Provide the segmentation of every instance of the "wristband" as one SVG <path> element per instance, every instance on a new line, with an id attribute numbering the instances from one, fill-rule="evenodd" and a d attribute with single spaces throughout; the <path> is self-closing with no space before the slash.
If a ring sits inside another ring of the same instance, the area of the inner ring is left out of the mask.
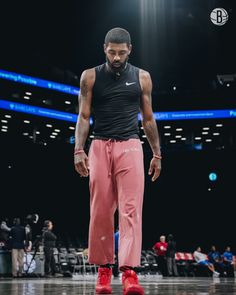
<path id="1" fill-rule="evenodd" d="M 156 158 L 161 160 L 163 158 L 159 155 L 157 155 L 153 154 L 153 158 Z"/>
<path id="2" fill-rule="evenodd" d="M 75 155 L 79 154 L 84 152 L 84 150 L 82 149 L 75 149 L 74 154 Z"/>

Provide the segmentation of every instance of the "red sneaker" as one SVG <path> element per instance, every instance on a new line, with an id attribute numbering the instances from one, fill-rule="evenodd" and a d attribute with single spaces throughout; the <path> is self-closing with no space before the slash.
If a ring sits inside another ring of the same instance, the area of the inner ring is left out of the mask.
<path id="1" fill-rule="evenodd" d="M 122 275 L 122 280 L 124 295 L 144 295 L 144 290 L 139 284 L 137 274 L 132 270 L 126 270 Z"/>
<path id="2" fill-rule="evenodd" d="M 112 269 L 107 268 L 103 268 L 99 267 L 98 272 L 98 277 L 96 287 L 96 293 L 99 294 L 110 294 L 112 293 L 112 289 L 110 285 L 111 281 L 112 271 Z"/>

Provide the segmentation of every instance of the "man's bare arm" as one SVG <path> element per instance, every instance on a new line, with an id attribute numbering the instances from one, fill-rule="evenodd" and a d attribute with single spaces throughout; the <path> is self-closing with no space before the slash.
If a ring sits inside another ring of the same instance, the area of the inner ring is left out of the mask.
<path id="1" fill-rule="evenodd" d="M 79 105 L 79 114 L 76 126 L 75 133 L 75 149 L 83 149 L 89 132 L 90 124 L 91 105 L 92 101 L 92 91 L 95 79 L 95 71 L 94 69 L 90 69 L 84 71 L 81 76 L 80 83 Z"/>
<path id="2" fill-rule="evenodd" d="M 152 89 L 152 82 L 149 73 L 143 70 L 140 70 L 140 83 L 142 88 L 142 92 L 140 108 L 141 113 L 142 117 L 142 123 L 144 131 L 152 150 L 154 155 L 159 155 L 161 154 L 160 147 L 160 142 L 158 130 L 156 122 L 153 115 L 152 106 L 152 99 L 151 95 Z"/>

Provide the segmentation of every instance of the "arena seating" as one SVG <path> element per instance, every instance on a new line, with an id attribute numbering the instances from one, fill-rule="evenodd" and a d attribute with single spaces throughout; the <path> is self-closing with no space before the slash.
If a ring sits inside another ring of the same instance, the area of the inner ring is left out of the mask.
<path id="1" fill-rule="evenodd" d="M 90 264 L 88 261 L 88 253 L 87 249 L 72 247 L 67 248 L 65 247 L 61 247 L 57 248 L 54 248 L 54 255 L 56 263 L 58 269 L 61 273 L 66 275 L 68 273 L 72 274 L 75 273 L 83 275 L 91 274 L 96 274 L 98 269 L 98 265 Z M 192 253 L 188 252 L 177 252 L 175 256 L 177 266 L 179 275 L 187 277 L 200 276 L 210 276 L 212 275 L 209 270 L 205 267 L 196 263 Z M 153 250 L 142 250 L 141 257 L 141 263 L 140 267 L 137 267 L 136 270 L 139 274 L 144 275 L 156 275 L 160 274 L 157 261 L 157 256 Z M 230 277 L 234 276 L 234 272 L 233 265 L 226 269 L 226 276 Z M 2 251 L 2 261 L 6 261 L 3 259 L 7 256 L 10 260 L 10 251 Z M 0 275 L 10 274 L 10 267 L 8 270 L 4 270 L 8 268 L 1 268 Z M 37 270 L 37 275 L 39 275 L 43 272 L 40 270 L 44 267 L 38 266 L 36 270 Z M 37 259 L 36 264 L 42 263 L 41 260 Z M 41 253 L 37 253 L 37 257 L 44 254 L 40 252 Z M 234 260 L 236 264 L 236 256 L 234 256 Z"/>

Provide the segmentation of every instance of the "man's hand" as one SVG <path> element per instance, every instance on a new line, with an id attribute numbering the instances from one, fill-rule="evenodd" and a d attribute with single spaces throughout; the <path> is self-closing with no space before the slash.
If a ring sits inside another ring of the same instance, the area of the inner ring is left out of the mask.
<path id="1" fill-rule="evenodd" d="M 32 249 L 32 241 L 29 241 L 28 243 L 28 247 L 26 248 L 25 249 L 26 252 L 30 252 Z"/>
<path id="2" fill-rule="evenodd" d="M 152 158 L 152 160 L 151 160 L 149 169 L 148 174 L 151 175 L 154 171 L 154 174 L 152 178 L 153 183 L 159 176 L 161 171 L 161 160 L 156 158 Z"/>
<path id="3" fill-rule="evenodd" d="M 74 160 L 75 170 L 79 173 L 81 177 L 88 177 L 89 173 L 89 169 L 88 158 L 85 152 L 83 152 L 76 155 L 74 155 Z"/>

